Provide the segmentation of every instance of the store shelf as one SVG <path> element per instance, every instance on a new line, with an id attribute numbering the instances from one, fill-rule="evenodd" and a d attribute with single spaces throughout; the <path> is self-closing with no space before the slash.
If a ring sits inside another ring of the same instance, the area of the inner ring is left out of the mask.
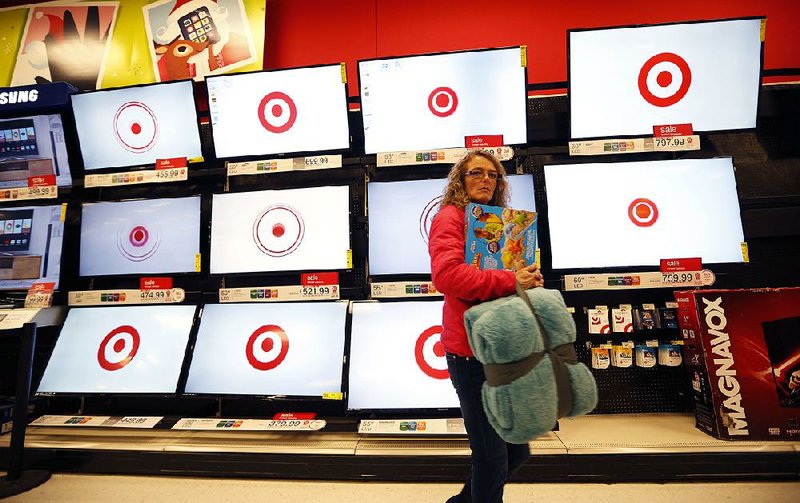
<path id="1" fill-rule="evenodd" d="M 97 428 L 29 427 L 26 436 L 26 459 L 28 463 L 64 472 L 203 475 L 354 480 L 461 480 L 469 468 L 469 447 L 465 437 L 367 436 L 357 434 L 355 421 L 333 421 L 325 431 L 304 433 L 291 432 L 139 430 Z M 532 457 L 519 473 L 517 479 L 527 481 L 586 481 L 719 479 L 732 478 L 799 478 L 800 474 L 800 442 L 772 441 L 727 441 L 715 439 L 694 428 L 694 419 L 690 414 L 656 414 L 596 415 L 560 421 L 560 429 L 530 443 Z M 0 437 L 0 468 L 6 463 L 10 434 Z"/>

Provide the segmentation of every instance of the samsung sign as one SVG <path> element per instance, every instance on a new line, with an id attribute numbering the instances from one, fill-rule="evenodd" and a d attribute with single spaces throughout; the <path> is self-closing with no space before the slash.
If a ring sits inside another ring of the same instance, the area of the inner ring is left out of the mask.
<path id="1" fill-rule="evenodd" d="M 37 89 L 33 89 L 29 90 L 17 90 L 0 92 L 0 105 L 34 102 L 38 100 L 39 93 Z"/>
<path id="2" fill-rule="evenodd" d="M 6 88 L 0 88 L 0 114 L 4 115 L 20 113 L 38 113 L 44 111 L 56 111 L 67 107 L 69 103 L 69 96 L 77 91 L 73 86 L 62 82 Z"/>

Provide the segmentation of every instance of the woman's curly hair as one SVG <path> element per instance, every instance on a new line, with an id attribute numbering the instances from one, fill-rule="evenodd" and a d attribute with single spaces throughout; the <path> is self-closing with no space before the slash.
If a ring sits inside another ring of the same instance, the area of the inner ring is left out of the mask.
<path id="1" fill-rule="evenodd" d="M 484 150 L 475 149 L 467 151 L 465 155 L 454 164 L 448 175 L 448 183 L 444 191 L 444 196 L 441 202 L 441 206 L 452 205 L 462 208 L 466 207 L 471 201 L 465 189 L 464 180 L 467 163 L 476 157 L 482 157 L 492 162 L 500 177 L 497 181 L 493 196 L 487 204 L 489 205 L 506 207 L 508 203 L 508 185 L 505 169 L 498 159 L 492 154 Z"/>

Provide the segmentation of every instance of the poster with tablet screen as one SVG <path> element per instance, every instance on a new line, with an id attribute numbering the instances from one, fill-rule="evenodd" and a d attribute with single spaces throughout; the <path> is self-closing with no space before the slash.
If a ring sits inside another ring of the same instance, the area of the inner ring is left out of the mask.
<path id="1" fill-rule="evenodd" d="M 711 131 L 755 128 L 760 83 L 762 46 L 761 19 L 734 20 L 569 31 L 569 85 L 571 138 L 586 138 L 635 135 L 652 135 L 654 125 L 691 123 L 695 131 Z"/>
<path id="2" fill-rule="evenodd" d="M 211 274 L 278 271 L 347 269 L 349 245 L 349 190 L 347 186 L 322 187 L 223 194 L 213 194 L 211 232 Z"/>
<path id="3" fill-rule="evenodd" d="M 69 311 L 36 393 L 99 394 L 116 393 L 175 394 L 196 309 L 189 305 L 175 306 L 149 306 L 73 308 Z"/>
<path id="4" fill-rule="evenodd" d="M 70 186 L 72 182 L 70 167 L 66 145 L 62 117 L 58 114 L 51 114 L 0 119 L 0 188 L 23 187 L 28 186 L 28 177 L 54 175 L 58 186 Z"/>
<path id="5" fill-rule="evenodd" d="M 182 198 L 142 200 L 115 202 L 85 203 L 82 208 L 80 252 L 80 276 L 97 276 L 121 274 L 160 274 L 196 272 L 196 257 L 199 252 L 200 234 L 200 196 Z"/>
<path id="6" fill-rule="evenodd" d="M 362 110 L 366 153 L 458 147 L 465 147 L 465 136 L 482 135 L 502 135 L 504 144 L 522 144 L 527 142 L 526 115 L 526 68 L 522 66 L 520 47 L 359 61 L 360 97 Z"/>
<path id="7" fill-rule="evenodd" d="M 250 304 L 208 304 L 204 306 L 185 391 L 192 394 L 235 395 L 275 395 L 320 397 L 327 392 L 340 392 L 342 385 L 342 359 L 344 348 L 345 321 L 348 302 L 324 303 Z"/>
<path id="8" fill-rule="evenodd" d="M 54 288 L 58 288 L 60 272 L 64 227 L 61 204 L 51 206 L 19 207 L 0 209 L 0 290 L 27 290 L 35 283 L 55 283 Z"/>
<path id="9" fill-rule="evenodd" d="M 71 95 L 72 104 L 84 167 L 87 171 L 105 168 L 154 165 L 157 159 L 186 157 L 190 160 L 202 157 L 197 117 L 191 80 L 107 90 Z"/>
<path id="10" fill-rule="evenodd" d="M 430 274 L 430 258 L 428 252 L 428 236 L 432 219 L 438 211 L 447 179 L 430 179 L 424 180 L 389 182 L 368 182 L 369 262 L 371 275 L 394 274 Z M 507 179 L 510 189 L 509 207 L 525 210 L 535 211 L 534 188 L 532 175 L 509 175 Z"/>
<path id="11" fill-rule="evenodd" d="M 457 396 L 449 378 L 445 356 L 440 340 L 443 301 L 428 302 L 354 302 L 352 306 L 352 324 L 348 372 L 348 410 L 434 409 L 459 408 Z"/>
<path id="12" fill-rule="evenodd" d="M 342 80 L 342 67 L 337 65 L 207 77 L 210 116 L 216 156 L 222 158 L 296 152 L 305 152 L 344 149 L 349 147 L 348 113 L 346 88 Z"/>
<path id="13" fill-rule="evenodd" d="M 703 263 L 743 263 L 741 244 L 744 240 L 732 158 L 714 158 L 614 163 L 596 163 L 544 166 L 553 269 L 600 268 L 627 266 L 659 266 L 660 259 L 693 257 L 700 257 Z"/>

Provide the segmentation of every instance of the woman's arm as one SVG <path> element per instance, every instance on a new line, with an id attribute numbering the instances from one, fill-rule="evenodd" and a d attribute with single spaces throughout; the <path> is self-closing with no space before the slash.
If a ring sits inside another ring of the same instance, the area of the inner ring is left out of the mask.
<path id="1" fill-rule="evenodd" d="M 513 294 L 515 290 L 516 277 L 514 272 L 506 270 L 481 270 L 465 263 L 465 232 L 463 212 L 453 206 L 444 206 L 434 218 L 429 235 L 429 251 L 431 259 L 432 280 L 437 291 L 469 301 L 484 301 Z"/>

